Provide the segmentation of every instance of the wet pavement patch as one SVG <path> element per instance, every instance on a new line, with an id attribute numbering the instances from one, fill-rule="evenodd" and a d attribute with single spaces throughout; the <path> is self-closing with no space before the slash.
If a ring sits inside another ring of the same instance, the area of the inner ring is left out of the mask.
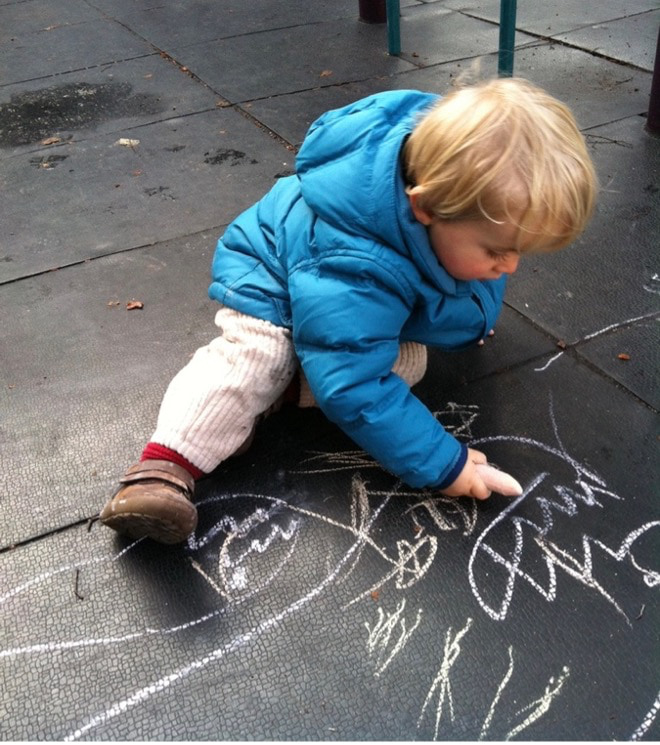
<path id="1" fill-rule="evenodd" d="M 157 114 L 165 110 L 165 104 L 154 94 L 134 93 L 132 84 L 119 82 L 91 83 L 81 82 L 49 87 L 13 95 L 9 102 L 0 104 L 0 147 L 13 147 L 37 143 L 56 132 L 79 130 L 112 119 L 143 114 Z"/>
<path id="2" fill-rule="evenodd" d="M 234 166 L 244 161 L 246 155 L 244 152 L 233 149 L 227 149 L 221 148 L 214 153 L 206 152 L 204 162 L 210 165 L 219 165 L 228 162 L 230 166 Z M 250 159 L 250 164 L 255 164 L 259 162 L 254 159 Z"/>

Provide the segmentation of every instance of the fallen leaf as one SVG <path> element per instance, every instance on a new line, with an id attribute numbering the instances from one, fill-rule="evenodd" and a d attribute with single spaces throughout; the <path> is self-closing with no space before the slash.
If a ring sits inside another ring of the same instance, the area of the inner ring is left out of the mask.
<path id="1" fill-rule="evenodd" d="M 120 302 L 118 301 L 110 301 L 107 303 L 108 307 L 115 307 L 120 305 Z"/>
<path id="2" fill-rule="evenodd" d="M 143 302 L 135 300 L 130 300 L 132 301 L 127 302 L 126 307 L 127 310 L 142 309 L 144 306 Z"/>
<path id="3" fill-rule="evenodd" d="M 332 70 L 324 70 L 320 73 L 320 77 L 328 77 L 332 75 L 333 74 Z"/>
<path id="4" fill-rule="evenodd" d="M 120 138 L 114 144 L 117 145 L 127 147 L 134 147 L 140 144 L 140 139 Z"/>
<path id="5" fill-rule="evenodd" d="M 50 145 L 58 143 L 62 141 L 60 137 L 52 136 L 54 137 L 50 137 L 46 138 L 39 143 L 42 145 Z"/>
<path id="6" fill-rule="evenodd" d="M 566 349 L 567 345 L 565 341 L 563 340 L 559 340 L 555 345 L 561 349 Z"/>
<path id="7" fill-rule="evenodd" d="M 377 590 L 375 590 L 370 593 L 372 600 L 374 600 L 376 603 L 379 599 L 380 592 Z"/>
<path id="8" fill-rule="evenodd" d="M 617 358 L 620 360 L 626 361 L 630 360 L 630 355 L 629 355 L 625 353 L 621 353 L 617 355 Z"/>

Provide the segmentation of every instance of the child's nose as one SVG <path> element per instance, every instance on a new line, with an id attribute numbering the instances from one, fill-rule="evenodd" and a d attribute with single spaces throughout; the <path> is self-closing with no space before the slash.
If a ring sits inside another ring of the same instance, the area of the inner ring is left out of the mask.
<path id="1" fill-rule="evenodd" d="M 510 274 L 514 273 L 517 269 L 520 258 L 520 256 L 518 253 L 511 251 L 503 255 L 500 262 L 499 268 L 503 273 Z"/>

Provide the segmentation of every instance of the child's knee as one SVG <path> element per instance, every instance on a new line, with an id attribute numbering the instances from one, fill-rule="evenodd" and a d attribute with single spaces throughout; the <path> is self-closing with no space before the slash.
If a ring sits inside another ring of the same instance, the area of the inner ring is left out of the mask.
<path id="1" fill-rule="evenodd" d="M 408 383 L 410 387 L 422 380 L 427 368 L 427 359 L 428 355 L 426 346 L 415 342 L 405 342 L 400 345 L 399 355 L 392 369 L 392 371 Z"/>

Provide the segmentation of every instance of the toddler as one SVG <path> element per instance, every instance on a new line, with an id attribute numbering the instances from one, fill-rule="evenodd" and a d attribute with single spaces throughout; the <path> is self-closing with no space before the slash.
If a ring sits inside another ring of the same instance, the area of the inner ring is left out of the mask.
<path id="1" fill-rule="evenodd" d="M 506 280 L 526 253 L 561 249 L 583 231 L 592 211 L 597 187 L 593 166 L 573 116 L 563 104 L 523 79 L 504 78 L 457 89 L 445 97 L 411 90 L 383 92 L 322 115 L 311 127 L 296 159 L 296 175 L 280 179 L 271 190 L 227 227 L 215 250 L 209 295 L 221 304 L 215 318 L 219 336 L 197 351 L 187 366 L 172 380 L 162 402 L 155 431 L 138 464 L 130 467 L 99 517 L 104 524 L 131 537 L 147 536 L 163 543 L 183 542 L 195 528 L 194 482 L 249 445 L 257 422 L 289 397 L 302 405 L 318 405 L 327 417 L 390 472 L 412 487 L 428 487 L 449 495 L 486 499 L 491 494 L 476 468 L 487 456 L 455 440 L 410 389 L 426 371 L 426 344 L 454 351 L 482 341 L 492 330 L 501 307 Z"/>

